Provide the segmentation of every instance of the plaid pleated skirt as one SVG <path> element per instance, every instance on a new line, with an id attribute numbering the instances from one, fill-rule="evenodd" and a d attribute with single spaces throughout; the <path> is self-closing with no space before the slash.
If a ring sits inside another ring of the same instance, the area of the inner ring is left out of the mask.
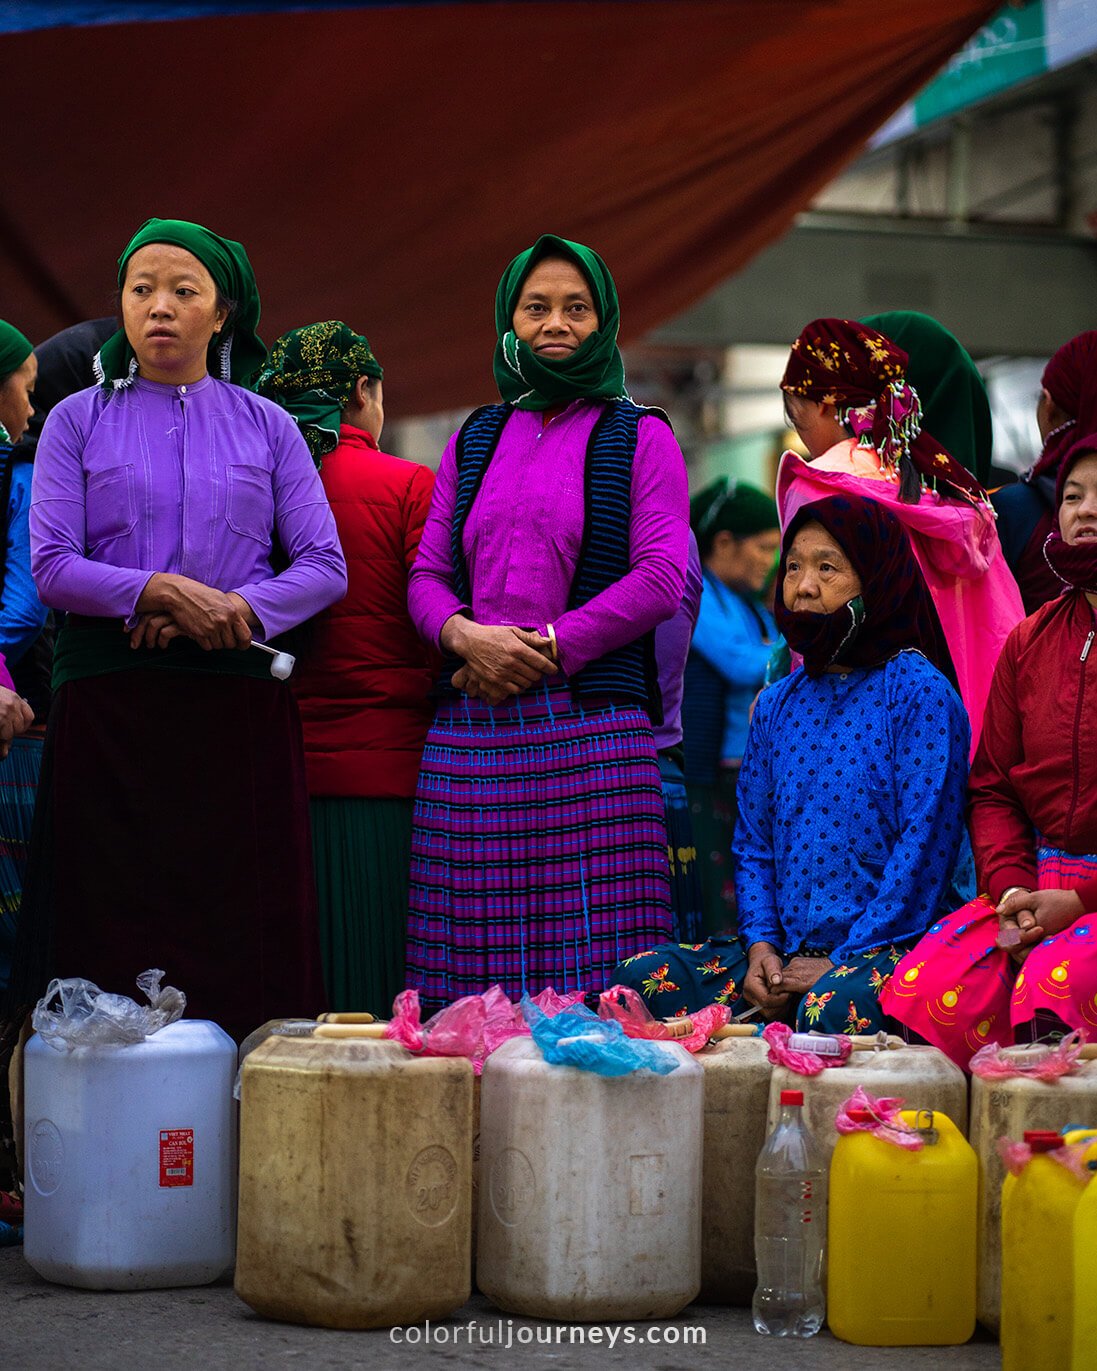
<path id="1" fill-rule="evenodd" d="M 578 702 L 564 685 L 543 686 L 494 707 L 464 697 L 442 701 L 428 736 L 416 796 L 412 846 L 406 979 L 427 1005 L 437 1006 L 498 983 L 511 997 L 544 989 L 601 991 L 618 962 L 670 934 L 672 923 L 664 809 L 652 730 L 645 711 L 629 704 Z"/>

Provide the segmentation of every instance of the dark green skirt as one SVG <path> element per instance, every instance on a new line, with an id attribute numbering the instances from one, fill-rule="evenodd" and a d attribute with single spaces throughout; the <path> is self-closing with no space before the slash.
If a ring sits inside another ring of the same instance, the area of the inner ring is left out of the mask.
<path id="1" fill-rule="evenodd" d="M 404 988 L 406 931 L 413 800 L 342 797 L 311 797 L 310 803 L 324 976 L 332 1011 L 367 1011 L 389 1018 L 395 995 Z"/>

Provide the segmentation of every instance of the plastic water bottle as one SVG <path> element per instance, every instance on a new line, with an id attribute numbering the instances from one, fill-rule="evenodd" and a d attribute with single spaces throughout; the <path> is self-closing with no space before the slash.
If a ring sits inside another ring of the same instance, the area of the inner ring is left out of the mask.
<path id="1" fill-rule="evenodd" d="M 780 1095 L 781 1113 L 777 1124 L 762 1148 L 756 1166 L 755 1249 L 758 1282 L 752 1305 L 754 1327 L 762 1335 L 808 1337 L 818 1332 L 825 1318 L 825 1299 L 822 1286 L 822 1270 L 827 1220 L 827 1165 L 802 1119 L 803 1091 L 783 1090 Z"/>

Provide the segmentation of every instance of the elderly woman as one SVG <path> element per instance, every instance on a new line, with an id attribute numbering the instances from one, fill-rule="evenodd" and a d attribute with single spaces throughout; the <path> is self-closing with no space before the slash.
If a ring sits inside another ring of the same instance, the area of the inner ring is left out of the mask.
<path id="1" fill-rule="evenodd" d="M 1097 431 L 1097 331 L 1089 330 L 1077 336 L 1054 354 L 1044 370 L 1036 414 L 1043 449 L 1031 469 L 1021 480 L 995 491 L 992 498 L 998 517 L 1003 551 L 1019 585 L 1027 615 L 1062 593 L 1062 583 L 1044 557 L 1044 544 L 1055 523 L 1055 495 L 1061 460 L 1080 438 Z"/>
<path id="2" fill-rule="evenodd" d="M 299 624 L 345 593 L 345 567 L 332 516 L 307 446 L 287 413 L 243 387 L 267 355 L 256 334 L 260 299 L 243 247 L 186 221 L 153 219 L 140 229 L 118 260 L 123 327 L 98 353 L 101 384 L 63 399 L 48 415 L 35 460 L 31 521 L 33 569 L 43 601 L 69 615 L 57 642 L 51 715 L 16 965 L 16 991 L 32 999 L 52 973 L 84 977 L 125 992 L 144 968 L 161 967 L 188 996 L 190 1014 L 213 1018 L 238 1037 L 268 1017 L 311 1012 L 324 1005 L 300 728 L 291 688 L 270 676 L 270 658 L 250 646 Z"/>
<path id="3" fill-rule="evenodd" d="M 941 663 L 954 674 L 977 740 L 995 661 L 1008 632 L 1024 616 L 1019 593 L 1001 551 L 992 510 L 979 483 L 923 428 L 920 399 L 906 378 L 908 355 L 888 338 L 864 324 L 838 319 L 819 319 L 808 325 L 794 343 L 782 382 L 788 417 L 810 454 L 807 462 L 791 451 L 784 455 L 778 474 L 777 502 L 785 524 L 803 504 L 835 494 L 856 495 L 883 503 L 904 524 L 940 621 L 950 660 Z"/>
<path id="4" fill-rule="evenodd" d="M 423 637 L 449 656 L 446 684 L 426 746 L 416 797 L 408 951 L 408 982 L 432 1005 L 500 983 L 509 994 L 542 989 L 598 991 L 619 959 L 671 930 L 666 835 L 652 724 L 661 716 L 652 630 L 681 606 L 687 557 L 687 489 L 683 458 L 663 415 L 638 409 L 626 396 L 617 338 L 619 310 L 613 279 L 595 251 L 547 234 L 510 263 L 497 289 L 495 373 L 503 403 L 477 411 L 447 447 L 409 588 L 409 610 Z"/>
<path id="5" fill-rule="evenodd" d="M 280 403 L 298 423 L 319 470 L 348 563 L 348 593 L 312 623 L 293 683 L 303 723 L 325 977 L 332 1009 L 388 1011 L 403 986 L 413 795 L 433 706 L 430 698 L 437 663 L 417 635 L 407 611 L 408 572 L 416 556 L 433 489 L 434 473 L 427 467 L 382 453 L 377 447 L 384 421 L 383 370 L 366 339 L 337 320 L 297 329 L 277 341 L 256 385 L 258 392 Z"/>
<path id="6" fill-rule="evenodd" d="M 885 1001 L 888 1012 L 966 1067 L 973 1052 L 991 1042 L 1029 1041 L 1078 1029 L 1091 1038 L 1097 1027 L 1097 719 L 1086 687 L 1097 668 L 1097 652 L 1092 651 L 1097 629 L 1097 433 L 1076 443 L 1060 461 L 1057 489 L 1058 527 L 1049 534 L 1044 553 L 1065 592 L 1019 624 L 1008 638 L 996 668 L 982 736 L 969 781 L 970 826 L 981 895 L 976 901 L 937 923 L 897 968 Z"/>
<path id="7" fill-rule="evenodd" d="M 756 1006 L 767 1018 L 794 1020 L 801 1029 L 855 1034 L 884 1026 L 878 995 L 895 965 L 940 913 L 954 906 L 954 877 L 964 840 L 963 799 L 969 731 L 962 704 L 926 654 L 933 651 L 934 625 L 928 597 L 902 526 L 882 505 L 854 497 L 833 497 L 801 508 L 786 529 L 777 586 L 776 623 L 804 665 L 761 693 L 751 722 L 738 787 L 739 811 L 733 847 L 741 936 L 716 938 L 696 947 L 659 947 L 617 969 L 622 984 L 635 986 L 659 1017 L 687 1013 L 713 1001 L 727 1004 L 736 1015 Z"/>
<path id="8" fill-rule="evenodd" d="M 780 542 L 777 508 L 772 498 L 748 483 L 721 477 L 693 497 L 690 506 L 691 525 L 697 536 L 704 574 L 700 611 L 686 667 L 683 708 L 686 777 L 695 839 L 699 854 L 704 905 L 703 934 L 736 931 L 736 909 L 730 859 L 730 844 L 735 822 L 735 795 L 752 703 L 763 682 L 777 632 L 760 596 L 775 561 Z"/>

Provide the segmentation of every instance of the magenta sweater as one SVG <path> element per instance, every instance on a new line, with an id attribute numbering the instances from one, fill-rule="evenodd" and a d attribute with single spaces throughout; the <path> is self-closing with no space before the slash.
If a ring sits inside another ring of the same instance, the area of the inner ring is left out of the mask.
<path id="1" fill-rule="evenodd" d="M 437 478 L 431 507 L 409 583 L 408 603 L 413 622 L 427 641 L 438 646 L 441 629 L 451 615 L 465 608 L 478 623 L 514 625 L 540 630 L 552 622 L 564 671 L 572 674 L 594 659 L 643 635 L 676 612 L 683 596 L 688 538 L 688 489 L 684 458 L 668 426 L 655 417 L 641 417 L 631 485 L 630 570 L 622 579 L 578 609 L 565 608 L 580 548 L 584 517 L 584 460 L 588 439 L 602 408 L 597 402 L 577 401 L 543 427 L 541 413 L 517 410 L 507 422 L 465 526 L 463 544 L 473 590 L 471 606 L 463 604 L 453 591 L 450 533 L 456 483 L 455 436 L 449 441 Z"/>

